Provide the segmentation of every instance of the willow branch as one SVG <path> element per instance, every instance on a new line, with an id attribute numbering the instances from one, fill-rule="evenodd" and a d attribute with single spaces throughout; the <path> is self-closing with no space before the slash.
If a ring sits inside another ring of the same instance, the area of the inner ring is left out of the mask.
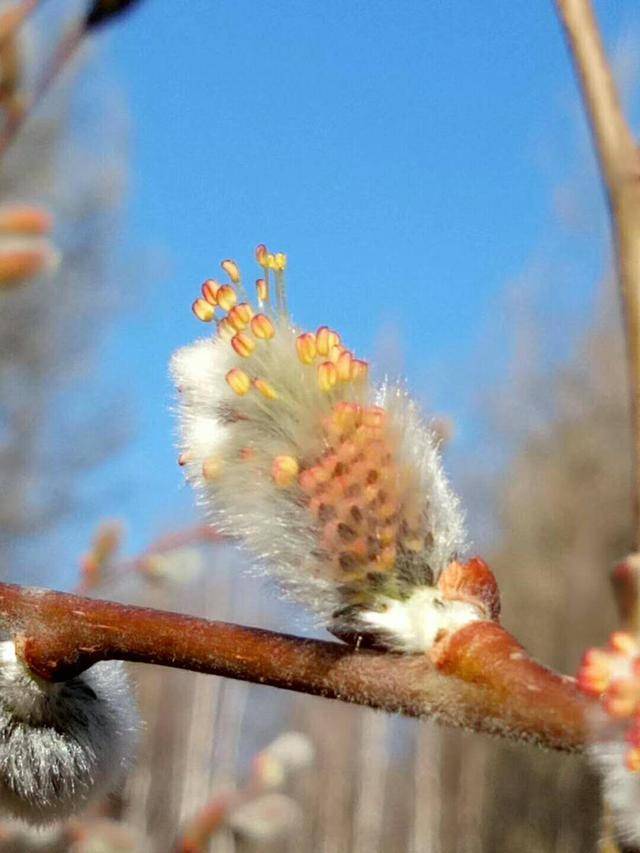
<path id="1" fill-rule="evenodd" d="M 531 660 L 517 642 L 495 622 L 479 622 L 466 626 L 438 648 L 437 657 L 358 650 L 344 644 L 307 639 L 174 613 L 102 601 L 46 590 L 0 584 L 0 620 L 7 626 L 25 663 L 40 677 L 50 680 L 65 680 L 104 658 L 156 664 L 223 676 L 367 706 L 414 717 L 430 717 L 447 724 L 567 751 L 580 750 L 585 738 L 584 712 L 586 705 L 571 679 L 558 675 Z"/>
<path id="2" fill-rule="evenodd" d="M 631 404 L 634 456 L 634 549 L 640 551 L 640 158 L 637 145 L 624 115 L 590 0 L 556 0 L 558 14 L 563 25 L 581 89 L 585 108 L 588 116 L 608 201 L 615 249 L 615 257 L 624 316 Z"/>
<path id="3" fill-rule="evenodd" d="M 54 54 L 37 85 L 29 101 L 20 111 L 11 113 L 7 115 L 5 124 L 0 135 L 0 159 L 4 156 L 17 137 L 23 126 L 75 56 L 86 35 L 85 25 L 74 25 L 61 39 L 55 50 Z"/>

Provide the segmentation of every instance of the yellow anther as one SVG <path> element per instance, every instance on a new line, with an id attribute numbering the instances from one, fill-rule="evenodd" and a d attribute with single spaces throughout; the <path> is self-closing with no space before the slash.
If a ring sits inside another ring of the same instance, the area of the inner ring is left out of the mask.
<path id="1" fill-rule="evenodd" d="M 629 771 L 636 773 L 640 771 L 640 747 L 632 747 L 627 752 L 625 758 L 625 765 Z"/>
<path id="2" fill-rule="evenodd" d="M 351 352 L 347 350 L 343 350 L 340 354 L 336 362 L 337 376 L 340 381 L 349 381 L 351 378 L 351 370 L 352 356 Z"/>
<path id="3" fill-rule="evenodd" d="M 237 295 L 235 289 L 229 285 L 222 285 L 218 290 L 216 294 L 217 303 L 223 310 L 228 311 L 235 306 L 237 299 Z"/>
<path id="4" fill-rule="evenodd" d="M 334 345 L 330 347 L 328 354 L 328 359 L 336 365 L 340 356 L 343 351 L 343 347 Z"/>
<path id="5" fill-rule="evenodd" d="M 338 333 L 326 326 L 320 326 L 316 333 L 316 341 L 318 354 L 325 357 L 329 355 L 332 347 L 340 345 L 340 337 Z"/>
<path id="6" fill-rule="evenodd" d="M 270 318 L 263 314 L 256 314 L 251 320 L 250 326 L 255 337 L 264 340 L 268 340 L 274 337 L 275 333 L 275 328 Z"/>
<path id="7" fill-rule="evenodd" d="M 210 322 L 214 319 L 215 310 L 213 306 L 203 298 L 197 298 L 192 305 L 192 311 L 197 318 L 203 322 Z"/>
<path id="8" fill-rule="evenodd" d="M 359 381 L 366 378 L 368 371 L 368 364 L 366 361 L 358 359 L 352 359 L 351 364 L 351 381 Z"/>
<path id="9" fill-rule="evenodd" d="M 229 340 L 235 335 L 236 331 L 235 329 L 229 321 L 227 317 L 225 317 L 219 321 L 217 327 L 218 334 L 226 340 Z"/>
<path id="10" fill-rule="evenodd" d="M 205 459 L 202 466 L 202 474 L 205 480 L 209 482 L 216 480 L 220 475 L 222 468 L 222 462 L 220 458 L 216 456 L 212 456 Z"/>
<path id="11" fill-rule="evenodd" d="M 375 428 L 383 426 L 386 416 L 386 412 L 382 407 L 376 406 L 372 406 L 364 409 L 363 412 L 363 424 L 367 427 L 375 427 Z"/>
<path id="12" fill-rule="evenodd" d="M 337 373 L 336 366 L 330 361 L 325 361 L 318 366 L 318 384 L 322 391 L 330 391 L 335 385 L 337 381 Z"/>
<path id="13" fill-rule="evenodd" d="M 318 354 L 325 357 L 328 355 L 329 349 L 329 335 L 330 329 L 326 326 L 320 326 L 316 333 L 316 345 Z"/>
<path id="14" fill-rule="evenodd" d="M 267 247 L 263 244 L 259 244 L 255 250 L 255 256 L 258 263 L 259 264 L 264 267 L 266 264 L 267 257 L 269 253 Z"/>
<path id="15" fill-rule="evenodd" d="M 240 281 L 240 272 L 238 266 L 234 260 L 227 259 L 221 262 L 221 267 L 227 274 L 233 283 L 236 284 Z"/>
<path id="16" fill-rule="evenodd" d="M 316 345 L 316 336 L 312 333 L 303 333 L 296 338 L 296 348 L 299 360 L 305 364 L 310 364 L 315 360 L 317 348 Z"/>
<path id="17" fill-rule="evenodd" d="M 244 302 L 236 305 L 228 314 L 228 319 L 231 325 L 238 331 L 244 330 L 249 323 L 253 315 L 253 311 L 249 303 Z"/>
<path id="18" fill-rule="evenodd" d="M 257 297 L 260 303 L 268 302 L 269 297 L 267 281 L 263 278 L 256 279 L 256 289 Z"/>
<path id="19" fill-rule="evenodd" d="M 270 383 L 263 379 L 258 378 L 254 380 L 254 386 L 260 393 L 263 396 L 267 399 L 273 400 L 278 398 L 278 395 L 276 391 Z"/>
<path id="20" fill-rule="evenodd" d="M 359 405 L 347 402 L 340 402 L 333 408 L 333 419 L 342 432 L 351 433 L 360 422 L 362 411 Z M 340 368 L 337 367 L 338 373 Z"/>
<path id="21" fill-rule="evenodd" d="M 240 396 L 244 396 L 250 389 L 251 385 L 251 381 L 248 375 L 242 370 L 238 368 L 234 368 L 227 373 L 225 379 L 233 391 Z"/>
<path id="22" fill-rule="evenodd" d="M 276 253 L 274 257 L 275 269 L 278 271 L 285 271 L 287 264 L 287 258 L 286 254 L 282 253 Z"/>
<path id="23" fill-rule="evenodd" d="M 632 656 L 638 654 L 638 644 L 635 638 L 631 633 L 620 631 L 616 631 L 609 637 L 609 643 L 613 651 L 619 652 L 628 656 Z"/>
<path id="24" fill-rule="evenodd" d="M 278 268 L 276 261 L 276 257 L 275 254 L 268 252 L 265 256 L 265 265 L 268 269 L 276 271 Z"/>
<path id="25" fill-rule="evenodd" d="M 252 337 L 244 332 L 237 332 L 231 339 L 231 344 L 236 353 L 242 357 L 245 358 L 249 357 L 255 349 L 256 344 Z"/>
<path id="26" fill-rule="evenodd" d="M 299 463 L 294 457 L 287 455 L 282 455 L 274 458 L 272 468 L 272 475 L 275 482 L 279 487 L 289 487 L 296 481 L 299 471 Z"/>
<path id="27" fill-rule="evenodd" d="M 217 282 L 211 279 L 207 279 L 202 285 L 201 289 L 204 299 L 210 304 L 214 306 L 217 304 L 216 294 L 220 286 Z"/>

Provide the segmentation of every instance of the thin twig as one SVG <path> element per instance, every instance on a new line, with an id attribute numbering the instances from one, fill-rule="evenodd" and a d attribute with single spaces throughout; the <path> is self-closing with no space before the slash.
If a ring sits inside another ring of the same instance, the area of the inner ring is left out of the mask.
<path id="1" fill-rule="evenodd" d="M 0 136 L 0 159 L 4 156 L 18 135 L 24 124 L 33 113 L 43 98 L 76 54 L 86 35 L 86 29 L 84 23 L 73 25 L 69 31 L 64 34 L 56 48 L 53 56 L 28 103 L 22 110 L 8 115 Z"/>
<path id="2" fill-rule="evenodd" d="M 558 14 L 563 25 L 581 88 L 584 104 L 591 128 L 608 202 L 624 321 L 631 409 L 634 476 L 633 487 L 633 553 L 613 574 L 614 589 L 623 626 L 637 632 L 640 628 L 640 600 L 638 593 L 640 538 L 640 158 L 637 145 L 623 112 L 616 87 L 590 0 L 556 0 Z M 621 849 L 615 839 L 616 831 L 610 810 L 605 801 L 603 811 L 603 849 L 614 851 Z"/>
<path id="3" fill-rule="evenodd" d="M 416 717 L 432 717 L 444 723 L 566 751 L 581 750 L 585 737 L 584 710 L 586 706 L 572 679 L 561 677 L 531 660 L 517 642 L 497 624 L 489 621 L 473 623 L 457 632 L 439 648 L 435 662 L 428 655 L 407 655 L 359 650 L 343 644 L 305 639 L 258 629 L 210 621 L 179 614 L 106 602 L 50 591 L 0 583 L 0 618 L 16 641 L 17 650 L 25 662 L 37 675 L 50 680 L 65 680 L 105 658 L 158 664 L 233 678 L 341 700 Z"/>
<path id="4" fill-rule="evenodd" d="M 588 0 L 555 0 L 559 16 L 564 28 L 582 91 L 585 107 L 590 123 L 608 200 L 625 325 L 634 450 L 634 550 L 640 551 L 640 158 L 636 142 L 625 118 L 591 4 Z"/>

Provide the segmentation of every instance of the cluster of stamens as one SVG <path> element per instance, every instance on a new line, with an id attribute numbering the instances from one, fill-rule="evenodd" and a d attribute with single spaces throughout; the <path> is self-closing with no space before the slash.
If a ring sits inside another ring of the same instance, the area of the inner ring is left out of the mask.
<path id="1" fill-rule="evenodd" d="M 330 391 L 336 386 L 346 382 L 356 382 L 365 378 L 368 370 L 367 362 L 354 357 L 351 351 L 342 346 L 339 334 L 326 326 L 320 326 L 315 334 L 307 331 L 296 338 L 296 351 L 298 359 L 302 364 L 315 367 L 318 385 L 324 391 Z"/>
<path id="2" fill-rule="evenodd" d="M 616 632 L 611 635 L 607 648 L 591 648 L 584 655 L 578 675 L 578 687 L 587 694 L 596 697 L 600 697 L 603 708 L 609 717 L 626 725 L 625 738 L 629 745 L 625 759 L 627 768 L 635 772 L 640 771 L 640 644 L 632 634 L 625 632 Z"/>
<path id="3" fill-rule="evenodd" d="M 256 250 L 256 258 L 263 269 L 263 276 L 257 279 L 255 285 L 258 305 L 261 311 L 257 313 L 248 301 L 239 299 L 243 289 L 240 271 L 236 261 L 225 259 L 220 265 L 231 281 L 222 284 L 210 278 L 202 285 L 200 297 L 193 302 L 192 311 L 199 320 L 206 323 L 216 320 L 218 334 L 229 342 L 234 351 L 240 358 L 249 360 L 259 346 L 272 340 L 276 334 L 276 326 L 270 316 L 270 273 L 274 274 L 276 289 L 276 313 L 282 315 L 285 311 L 284 271 L 288 262 L 284 253 L 270 253 L 262 243 Z M 317 386 L 326 393 L 345 383 L 362 381 L 367 375 L 368 363 L 354 357 L 351 351 L 342 346 L 339 334 L 326 326 L 321 326 L 315 333 L 307 332 L 297 336 L 295 354 L 300 363 L 314 369 Z M 235 394 L 242 397 L 254 389 L 267 399 L 276 400 L 280 393 L 264 377 L 252 376 L 250 370 L 237 367 L 227 372 L 226 381 Z"/>
<path id="4" fill-rule="evenodd" d="M 419 552 L 425 542 L 420 511 L 410 514 L 403 496 L 409 491 L 410 472 L 399 469 L 395 462 L 385 409 L 346 400 L 352 390 L 356 393 L 368 376 L 368 364 L 342 345 L 339 333 L 323 325 L 317 331 L 300 333 L 292 340 L 295 350 L 292 355 L 303 368 L 303 375 L 322 392 L 337 396 L 322 424 L 322 444 L 312 461 L 285 454 L 273 457 L 270 476 L 279 488 L 296 490 L 296 499 L 304 503 L 320 530 L 320 551 L 339 577 L 346 580 L 367 573 L 385 573 L 394 567 L 400 547 L 405 552 Z M 235 366 L 226 373 L 226 382 L 239 398 L 255 391 L 268 401 L 279 401 L 280 391 L 266 377 L 251 374 L 252 356 L 259 346 L 269 345 L 278 333 L 277 318 L 285 315 L 283 274 L 286 267 L 286 255 L 270 253 L 263 244 L 256 249 L 256 257 L 264 272 L 256 282 L 258 312 L 239 296 L 244 292 L 238 263 L 227 259 L 220 264 L 230 280 L 223 284 L 209 278 L 202 286 L 202 295 L 193 303 L 193 314 L 206 324 L 216 320 L 218 334 L 230 344 L 236 355 L 247 362 L 247 368 Z M 206 481 L 214 481 L 220 474 L 221 462 L 216 456 L 205 460 L 202 473 Z M 272 272 L 275 278 L 276 295 L 275 316 L 269 299 Z M 254 456 L 248 447 L 246 459 Z"/>

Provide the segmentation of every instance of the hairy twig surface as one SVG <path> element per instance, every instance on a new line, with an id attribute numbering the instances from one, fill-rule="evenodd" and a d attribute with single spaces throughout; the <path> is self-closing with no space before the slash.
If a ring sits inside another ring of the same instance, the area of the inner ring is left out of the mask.
<path id="1" fill-rule="evenodd" d="M 560 676 L 532 661 L 517 642 L 495 622 L 481 622 L 469 625 L 438 645 L 435 656 L 383 653 L 219 622 L 213 622 L 180 614 L 106 602 L 45 590 L 0 583 L 0 618 L 9 630 L 25 663 L 38 675 L 49 680 L 65 680 L 104 658 L 151 663 L 219 675 L 331 698 L 416 717 L 432 717 L 444 723 L 566 751 L 581 750 L 585 735 L 584 716 L 585 702 L 576 689 L 573 679 Z"/>

